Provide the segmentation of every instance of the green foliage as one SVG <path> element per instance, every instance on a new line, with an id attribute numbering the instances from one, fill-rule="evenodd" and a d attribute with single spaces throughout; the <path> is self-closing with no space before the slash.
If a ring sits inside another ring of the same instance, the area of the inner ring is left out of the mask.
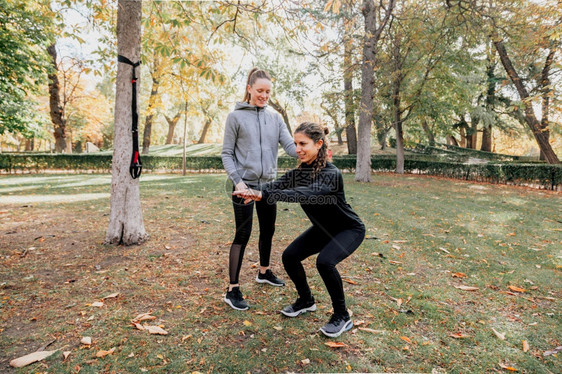
<path id="1" fill-rule="evenodd" d="M 545 188 L 555 190 L 562 184 L 562 166 L 558 165 L 504 162 L 475 163 L 441 160 L 423 155 L 408 155 L 405 160 L 404 171 L 408 173 L 440 176 L 450 178 L 492 183 L 522 185 L 536 185 Z M 0 155 L 0 170 L 10 173 L 19 171 L 34 172 L 53 170 L 109 172 L 111 168 L 112 156 L 108 154 L 103 155 L 83 154 L 21 154 L 5 153 Z M 142 156 L 143 170 L 148 171 L 182 171 L 182 157 L 174 156 Z M 220 156 L 188 156 L 186 160 L 186 170 L 199 172 L 223 171 L 223 164 Z M 396 157 L 392 155 L 380 155 L 371 157 L 371 167 L 373 171 L 393 172 L 396 168 Z M 338 168 L 344 171 L 355 171 L 356 159 L 353 155 L 334 157 L 333 162 Z M 290 157 L 280 157 L 278 167 L 282 170 L 297 167 L 297 161 Z"/>
<path id="2" fill-rule="evenodd" d="M 0 135 L 8 131 L 26 132 L 28 126 L 35 120 L 36 112 L 30 99 L 29 95 L 37 92 L 40 81 L 46 79 L 45 73 L 48 68 L 48 61 L 47 47 L 53 42 L 52 31 L 52 20 L 46 10 L 48 2 L 44 1 L 36 2 L 26 2 L 11 0 L 0 0 Z"/>

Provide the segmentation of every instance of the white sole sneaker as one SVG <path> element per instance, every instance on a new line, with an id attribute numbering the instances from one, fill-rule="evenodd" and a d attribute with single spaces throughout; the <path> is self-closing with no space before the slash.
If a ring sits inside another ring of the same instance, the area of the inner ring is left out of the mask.
<path id="1" fill-rule="evenodd" d="M 304 308 L 299 310 L 295 312 L 288 312 L 284 310 L 281 310 L 281 313 L 289 317 L 295 317 L 299 315 L 307 312 L 311 312 L 316 310 L 317 309 L 316 304 L 313 304 L 313 305 L 307 308 Z"/>
<path id="2" fill-rule="evenodd" d="M 231 307 L 236 310 L 244 311 L 249 309 L 249 307 L 243 308 L 236 307 L 232 302 L 232 301 L 225 296 L 223 300 Z"/>
<path id="3" fill-rule="evenodd" d="M 270 280 L 264 279 L 260 279 L 257 275 L 256 278 L 256 282 L 263 284 L 269 284 L 269 285 L 277 287 L 282 287 L 286 285 L 284 284 L 278 284 L 268 281 Z"/>
<path id="4" fill-rule="evenodd" d="M 329 337 L 336 338 L 334 337 L 339 337 L 343 332 L 351 330 L 353 326 L 353 322 L 350 320 L 346 322 L 346 323 L 339 331 L 332 333 L 325 331 L 323 327 L 319 329 L 323 334 Z"/>

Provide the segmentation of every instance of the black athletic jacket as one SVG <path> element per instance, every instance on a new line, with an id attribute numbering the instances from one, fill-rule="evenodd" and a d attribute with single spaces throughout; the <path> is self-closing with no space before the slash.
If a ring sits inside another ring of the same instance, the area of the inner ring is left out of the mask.
<path id="1" fill-rule="evenodd" d="M 299 203 L 313 225 L 321 227 L 329 232 L 334 233 L 347 229 L 359 228 L 364 230 L 364 224 L 345 199 L 343 179 L 340 170 L 331 163 L 327 163 L 326 165 L 315 178 L 311 178 L 312 174 L 312 168 L 305 165 L 288 172 L 275 181 L 262 185 L 262 200 L 272 204 L 279 201 Z"/>

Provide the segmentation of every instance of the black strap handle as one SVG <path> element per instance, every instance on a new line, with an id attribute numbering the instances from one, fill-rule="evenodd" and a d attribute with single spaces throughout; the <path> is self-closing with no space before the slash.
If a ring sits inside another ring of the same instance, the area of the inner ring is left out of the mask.
<path id="1" fill-rule="evenodd" d="M 131 177 L 134 179 L 138 178 L 141 174 L 142 170 L 142 165 L 139 152 L 138 133 L 138 123 L 137 100 L 137 95 L 136 84 L 137 78 L 135 72 L 135 68 L 141 64 L 141 61 L 134 63 L 127 58 L 121 55 L 118 55 L 118 62 L 125 63 L 132 66 L 132 76 L 131 80 L 132 86 L 132 103 L 131 107 L 132 111 L 132 136 L 133 150 L 130 167 L 129 169 Z"/>

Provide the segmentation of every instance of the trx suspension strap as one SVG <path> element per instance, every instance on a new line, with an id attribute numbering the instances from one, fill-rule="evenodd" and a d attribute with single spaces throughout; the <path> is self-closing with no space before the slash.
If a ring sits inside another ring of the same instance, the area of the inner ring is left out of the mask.
<path id="1" fill-rule="evenodd" d="M 131 177 L 134 179 L 138 178 L 141 174 L 142 170 L 142 164 L 140 158 L 139 152 L 138 135 L 138 119 L 136 89 L 136 81 L 135 68 L 141 64 L 141 62 L 134 63 L 127 58 L 121 55 L 118 55 L 118 61 L 132 66 L 132 77 L 131 81 L 132 85 L 132 103 L 131 107 L 132 113 L 132 130 L 133 152 L 129 169 Z"/>

